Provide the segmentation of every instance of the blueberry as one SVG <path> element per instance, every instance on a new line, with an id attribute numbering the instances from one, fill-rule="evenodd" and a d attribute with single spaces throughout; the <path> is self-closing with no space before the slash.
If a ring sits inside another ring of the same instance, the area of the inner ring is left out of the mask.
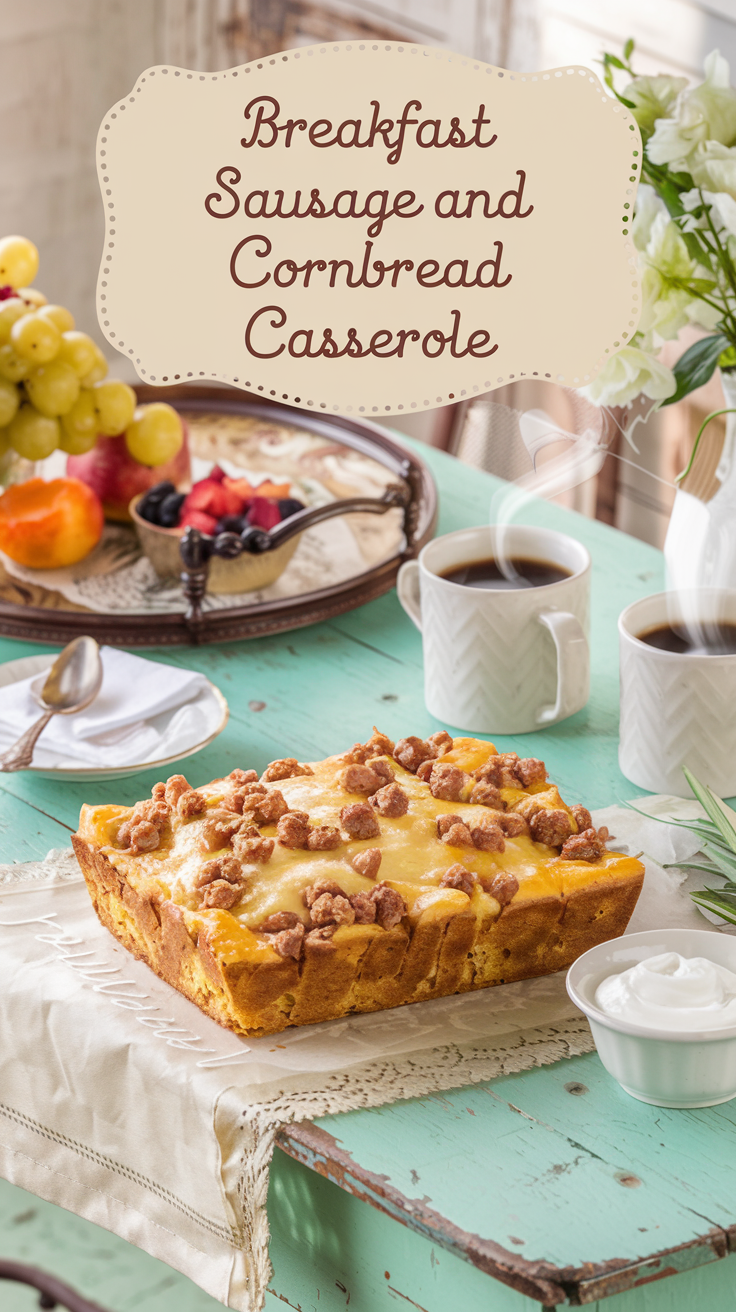
<path id="1" fill-rule="evenodd" d="M 148 489 L 145 495 L 145 500 L 154 503 L 160 503 L 169 495 L 175 491 L 174 483 L 167 481 L 163 481 Z"/>
<path id="2" fill-rule="evenodd" d="M 182 505 L 186 497 L 186 494 L 173 491 L 168 493 L 158 507 L 158 522 L 162 528 L 170 528 L 174 527 L 178 524 Z"/>
<path id="3" fill-rule="evenodd" d="M 157 525 L 161 523 L 159 514 L 162 503 L 166 498 L 175 492 L 174 484 L 165 480 L 146 491 L 139 503 L 137 509 L 140 516 L 147 521 Z"/>
<path id="4" fill-rule="evenodd" d="M 216 530 L 217 533 L 228 532 L 240 533 L 243 529 L 245 525 L 245 517 L 241 515 L 224 515 L 218 522 Z"/>
<path id="5" fill-rule="evenodd" d="M 298 500 L 293 498 L 286 498 L 278 500 L 278 506 L 282 521 L 286 519 L 306 508 L 304 504 Z"/>
<path id="6" fill-rule="evenodd" d="M 151 503 L 148 499 L 144 499 L 138 504 L 137 511 L 141 518 L 155 525 L 159 525 L 159 519 L 160 505 L 157 503 Z"/>

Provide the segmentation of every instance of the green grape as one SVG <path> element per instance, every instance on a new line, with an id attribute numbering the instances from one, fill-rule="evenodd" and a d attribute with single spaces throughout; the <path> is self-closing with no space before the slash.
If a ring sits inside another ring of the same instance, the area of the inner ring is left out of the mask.
<path id="1" fill-rule="evenodd" d="M 9 428 L 2 428 L 0 431 L 0 457 L 4 456 L 9 451 L 11 446 L 9 432 Z"/>
<path id="2" fill-rule="evenodd" d="M 30 310 L 38 310 L 47 305 L 47 298 L 39 289 L 32 287 L 18 288 L 18 294 L 28 306 Z"/>
<path id="3" fill-rule="evenodd" d="M 108 366 L 106 358 L 100 349 L 93 343 L 95 347 L 95 363 L 87 374 L 81 378 L 82 387 L 91 388 L 106 378 L 108 371 Z"/>
<path id="4" fill-rule="evenodd" d="M 133 419 L 136 403 L 136 397 L 132 388 L 117 380 L 97 382 L 92 389 L 98 421 L 98 432 L 107 436 L 119 435 L 126 429 Z"/>
<path id="5" fill-rule="evenodd" d="M 18 454 L 31 461 L 39 461 L 48 457 L 59 444 L 61 434 L 58 419 L 42 416 L 30 403 L 24 403 L 9 426 L 9 434 L 11 445 Z"/>
<path id="6" fill-rule="evenodd" d="M 25 389 L 31 402 L 41 414 L 51 418 L 62 415 L 69 411 L 79 396 L 80 386 L 78 377 L 69 364 L 55 360 L 34 370 L 25 381 Z"/>
<path id="7" fill-rule="evenodd" d="M 97 437 L 97 432 L 89 434 L 69 432 L 64 426 L 62 418 L 62 432 L 59 444 L 61 450 L 70 455 L 83 455 L 90 451 L 96 445 Z"/>
<path id="8" fill-rule="evenodd" d="M 61 342 L 61 334 L 55 324 L 42 317 L 40 313 L 32 312 L 17 320 L 10 332 L 10 341 L 19 356 L 31 362 L 34 366 L 50 362 L 57 355 Z"/>
<path id="9" fill-rule="evenodd" d="M 39 262 L 38 251 L 34 244 L 27 239 L 19 236 L 8 236 L 0 241 L 0 285 L 9 285 L 15 288 L 24 287 L 32 283 L 38 270 Z"/>
<path id="10" fill-rule="evenodd" d="M 140 463 L 152 467 L 168 463 L 180 450 L 183 440 L 183 429 L 180 417 L 172 407 L 165 403 L 155 403 L 136 408 L 134 421 L 128 427 L 125 436 L 128 452 Z"/>
<path id="11" fill-rule="evenodd" d="M 61 417 L 62 428 L 69 438 L 82 439 L 92 438 L 92 446 L 98 435 L 98 418 L 95 403 L 94 393 L 89 390 L 82 390 L 69 411 Z"/>
<path id="12" fill-rule="evenodd" d="M 75 326 L 75 321 L 71 312 L 64 307 L 59 305 L 45 303 L 37 311 L 43 319 L 47 319 L 54 324 L 61 334 L 73 330 Z"/>
<path id="13" fill-rule="evenodd" d="M 12 328 L 17 320 L 31 312 L 29 307 L 19 298 L 13 297 L 0 303 L 0 345 L 9 342 Z"/>
<path id="14" fill-rule="evenodd" d="M 97 357 L 100 353 L 94 341 L 86 334 L 80 331 L 70 331 L 62 332 L 62 339 L 60 349 L 56 359 L 72 367 L 80 380 L 86 378 L 97 362 Z"/>
<path id="15" fill-rule="evenodd" d="M 12 382 L 19 382 L 27 377 L 31 369 L 30 363 L 18 356 L 13 347 L 8 343 L 0 346 L 0 376 Z"/>
<path id="16" fill-rule="evenodd" d="M 0 377 L 0 427 L 6 427 L 14 417 L 19 407 L 20 397 L 18 390 L 13 383 Z"/>

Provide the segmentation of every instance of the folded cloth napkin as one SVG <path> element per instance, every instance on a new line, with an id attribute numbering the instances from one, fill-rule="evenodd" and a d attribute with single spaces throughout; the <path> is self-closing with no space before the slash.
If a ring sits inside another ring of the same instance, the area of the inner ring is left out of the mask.
<path id="1" fill-rule="evenodd" d="M 88 708 L 73 715 L 55 716 L 41 734 L 33 764 L 52 769 L 60 756 L 102 767 L 135 764 L 180 750 L 183 740 L 194 745 L 207 735 L 208 682 L 199 672 L 150 661 L 111 647 L 102 647 L 103 680 L 101 690 Z M 0 688 L 0 746 L 5 749 L 37 720 L 42 711 L 30 690 L 34 677 Z M 53 753 L 57 759 L 54 763 L 46 759 Z"/>

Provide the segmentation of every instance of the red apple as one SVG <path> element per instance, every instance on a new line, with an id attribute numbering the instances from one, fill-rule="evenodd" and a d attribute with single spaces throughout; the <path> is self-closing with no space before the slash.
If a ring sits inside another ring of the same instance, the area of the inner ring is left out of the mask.
<path id="1" fill-rule="evenodd" d="M 92 488 L 102 502 L 107 519 L 130 523 L 128 507 L 132 499 L 161 481 L 170 481 L 182 492 L 192 485 L 187 426 L 183 420 L 183 443 L 175 457 L 164 465 L 149 467 L 138 462 L 128 453 L 124 434 L 108 437 L 100 436 L 92 450 L 82 455 L 69 456 L 67 462 L 67 474 L 80 480 Z"/>

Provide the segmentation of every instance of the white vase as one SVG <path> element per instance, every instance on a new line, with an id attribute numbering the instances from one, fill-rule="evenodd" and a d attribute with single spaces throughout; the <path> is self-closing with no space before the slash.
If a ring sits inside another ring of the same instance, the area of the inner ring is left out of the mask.
<path id="1" fill-rule="evenodd" d="M 720 486 L 708 502 L 682 489 L 677 490 L 664 547 L 668 590 L 679 592 L 706 587 L 736 588 L 736 412 L 726 415 L 726 435 L 716 474 Z M 726 406 L 736 408 L 736 370 L 720 373 Z"/>

